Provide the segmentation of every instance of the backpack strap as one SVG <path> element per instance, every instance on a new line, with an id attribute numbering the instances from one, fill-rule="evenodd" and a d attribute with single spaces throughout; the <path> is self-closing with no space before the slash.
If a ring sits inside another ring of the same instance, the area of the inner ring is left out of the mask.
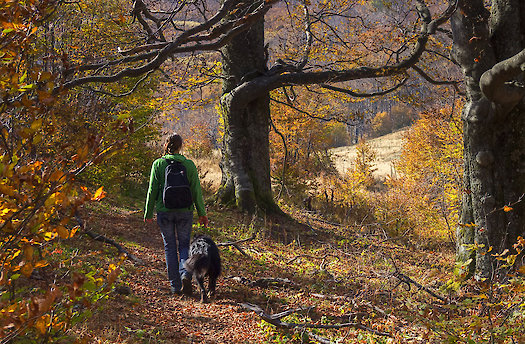
<path id="1" fill-rule="evenodd" d="M 181 156 L 185 159 L 182 161 L 178 161 L 174 159 L 170 159 L 163 157 L 160 158 L 168 162 L 169 163 L 175 163 L 173 162 L 181 163 L 186 160 L 187 160 L 187 158 L 183 156 Z"/>

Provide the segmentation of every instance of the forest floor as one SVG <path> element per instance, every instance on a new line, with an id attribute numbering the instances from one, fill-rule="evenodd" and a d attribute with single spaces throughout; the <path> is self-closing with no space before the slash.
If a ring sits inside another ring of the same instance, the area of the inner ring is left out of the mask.
<path id="1" fill-rule="evenodd" d="M 312 339 L 316 336 L 344 343 L 384 343 L 392 335 L 392 342 L 407 343 L 426 343 L 430 330 L 420 324 L 414 304 L 420 300 L 434 302 L 428 293 L 400 282 L 400 273 L 439 293 L 439 280 L 445 281 L 453 263 L 453 246 L 449 243 L 408 235 L 390 237 L 375 225 L 365 223 L 345 225 L 332 223 L 315 214 L 283 207 L 291 219 L 249 218 L 235 211 L 215 208 L 209 210 L 210 225 L 208 229 L 194 227 L 194 234 L 204 232 L 220 243 L 255 237 L 240 245 L 243 252 L 232 246 L 221 246 L 223 272 L 218 282 L 216 298 L 207 304 L 199 303 L 197 291 L 192 298 L 169 295 L 162 240 L 156 224 L 144 224 L 138 207 L 115 207 L 102 202 L 83 212 L 88 228 L 117 241 L 142 262 L 136 263 L 126 259 L 121 265 L 122 272 L 116 284 L 129 288 L 130 294 L 112 292 L 89 320 L 76 327 L 75 332 L 90 343 L 302 343 L 307 335 Z M 355 324 L 335 330 L 313 329 L 280 330 L 262 320 L 258 315 L 242 306 L 247 303 L 259 306 L 269 315 L 291 309 L 308 308 L 282 319 L 288 322 L 331 325 L 345 323 Z M 106 244 L 79 237 L 74 245 L 86 248 L 84 258 L 102 266 L 118 261 L 116 249 Z M 270 283 L 263 278 L 282 278 L 290 281 Z"/>

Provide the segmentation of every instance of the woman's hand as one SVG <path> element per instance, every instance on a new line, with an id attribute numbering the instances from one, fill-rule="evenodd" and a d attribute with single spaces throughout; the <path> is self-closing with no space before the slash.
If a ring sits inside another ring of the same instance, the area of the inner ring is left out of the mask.
<path id="1" fill-rule="evenodd" d="M 206 217 L 208 216 L 199 216 L 198 220 L 199 224 L 206 228 L 208 226 L 209 222 L 208 218 Z"/>

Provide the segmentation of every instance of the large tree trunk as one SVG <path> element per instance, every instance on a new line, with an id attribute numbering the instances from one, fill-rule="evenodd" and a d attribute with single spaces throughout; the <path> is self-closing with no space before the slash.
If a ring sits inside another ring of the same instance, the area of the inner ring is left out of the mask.
<path id="1" fill-rule="evenodd" d="M 469 271 L 479 278 L 491 278 L 494 272 L 494 260 L 492 254 L 511 248 L 518 236 L 523 235 L 525 230 L 525 201 L 519 202 L 525 192 L 525 106 L 523 100 L 525 93 L 519 82 L 522 78 L 525 54 L 520 52 L 524 49 L 525 19 L 525 5 L 519 0 L 494 0 L 489 14 L 482 0 L 460 0 L 458 9 L 452 18 L 455 58 L 461 65 L 465 76 L 467 92 L 467 102 L 463 111 L 465 151 L 464 193 L 458 237 L 457 257 L 460 261 L 467 262 L 470 258 Z"/>
<path id="2" fill-rule="evenodd" d="M 222 183 L 217 195 L 222 203 L 234 203 L 242 210 L 252 213 L 258 208 L 266 212 L 272 212 L 278 209 L 273 200 L 270 177 L 269 148 L 269 123 L 270 117 L 269 96 L 268 92 L 251 99 L 241 99 L 231 90 L 250 79 L 262 74 L 266 71 L 266 56 L 264 42 L 264 22 L 260 21 L 253 26 L 250 30 L 237 36 L 222 49 L 223 57 L 223 73 L 225 77 L 222 93 L 221 108 L 225 129 L 223 142 L 221 167 L 222 171 Z M 242 103 L 242 106 L 232 106 L 233 103 Z"/>

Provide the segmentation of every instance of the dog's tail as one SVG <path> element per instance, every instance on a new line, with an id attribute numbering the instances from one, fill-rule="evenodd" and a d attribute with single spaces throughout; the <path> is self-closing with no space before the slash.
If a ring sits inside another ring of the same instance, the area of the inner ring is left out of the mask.
<path id="1" fill-rule="evenodd" d="M 209 266 L 209 257 L 205 255 L 201 254 L 194 254 L 187 259 L 184 264 L 184 268 L 191 274 L 196 273 L 203 276 L 206 274 L 208 266 Z"/>

